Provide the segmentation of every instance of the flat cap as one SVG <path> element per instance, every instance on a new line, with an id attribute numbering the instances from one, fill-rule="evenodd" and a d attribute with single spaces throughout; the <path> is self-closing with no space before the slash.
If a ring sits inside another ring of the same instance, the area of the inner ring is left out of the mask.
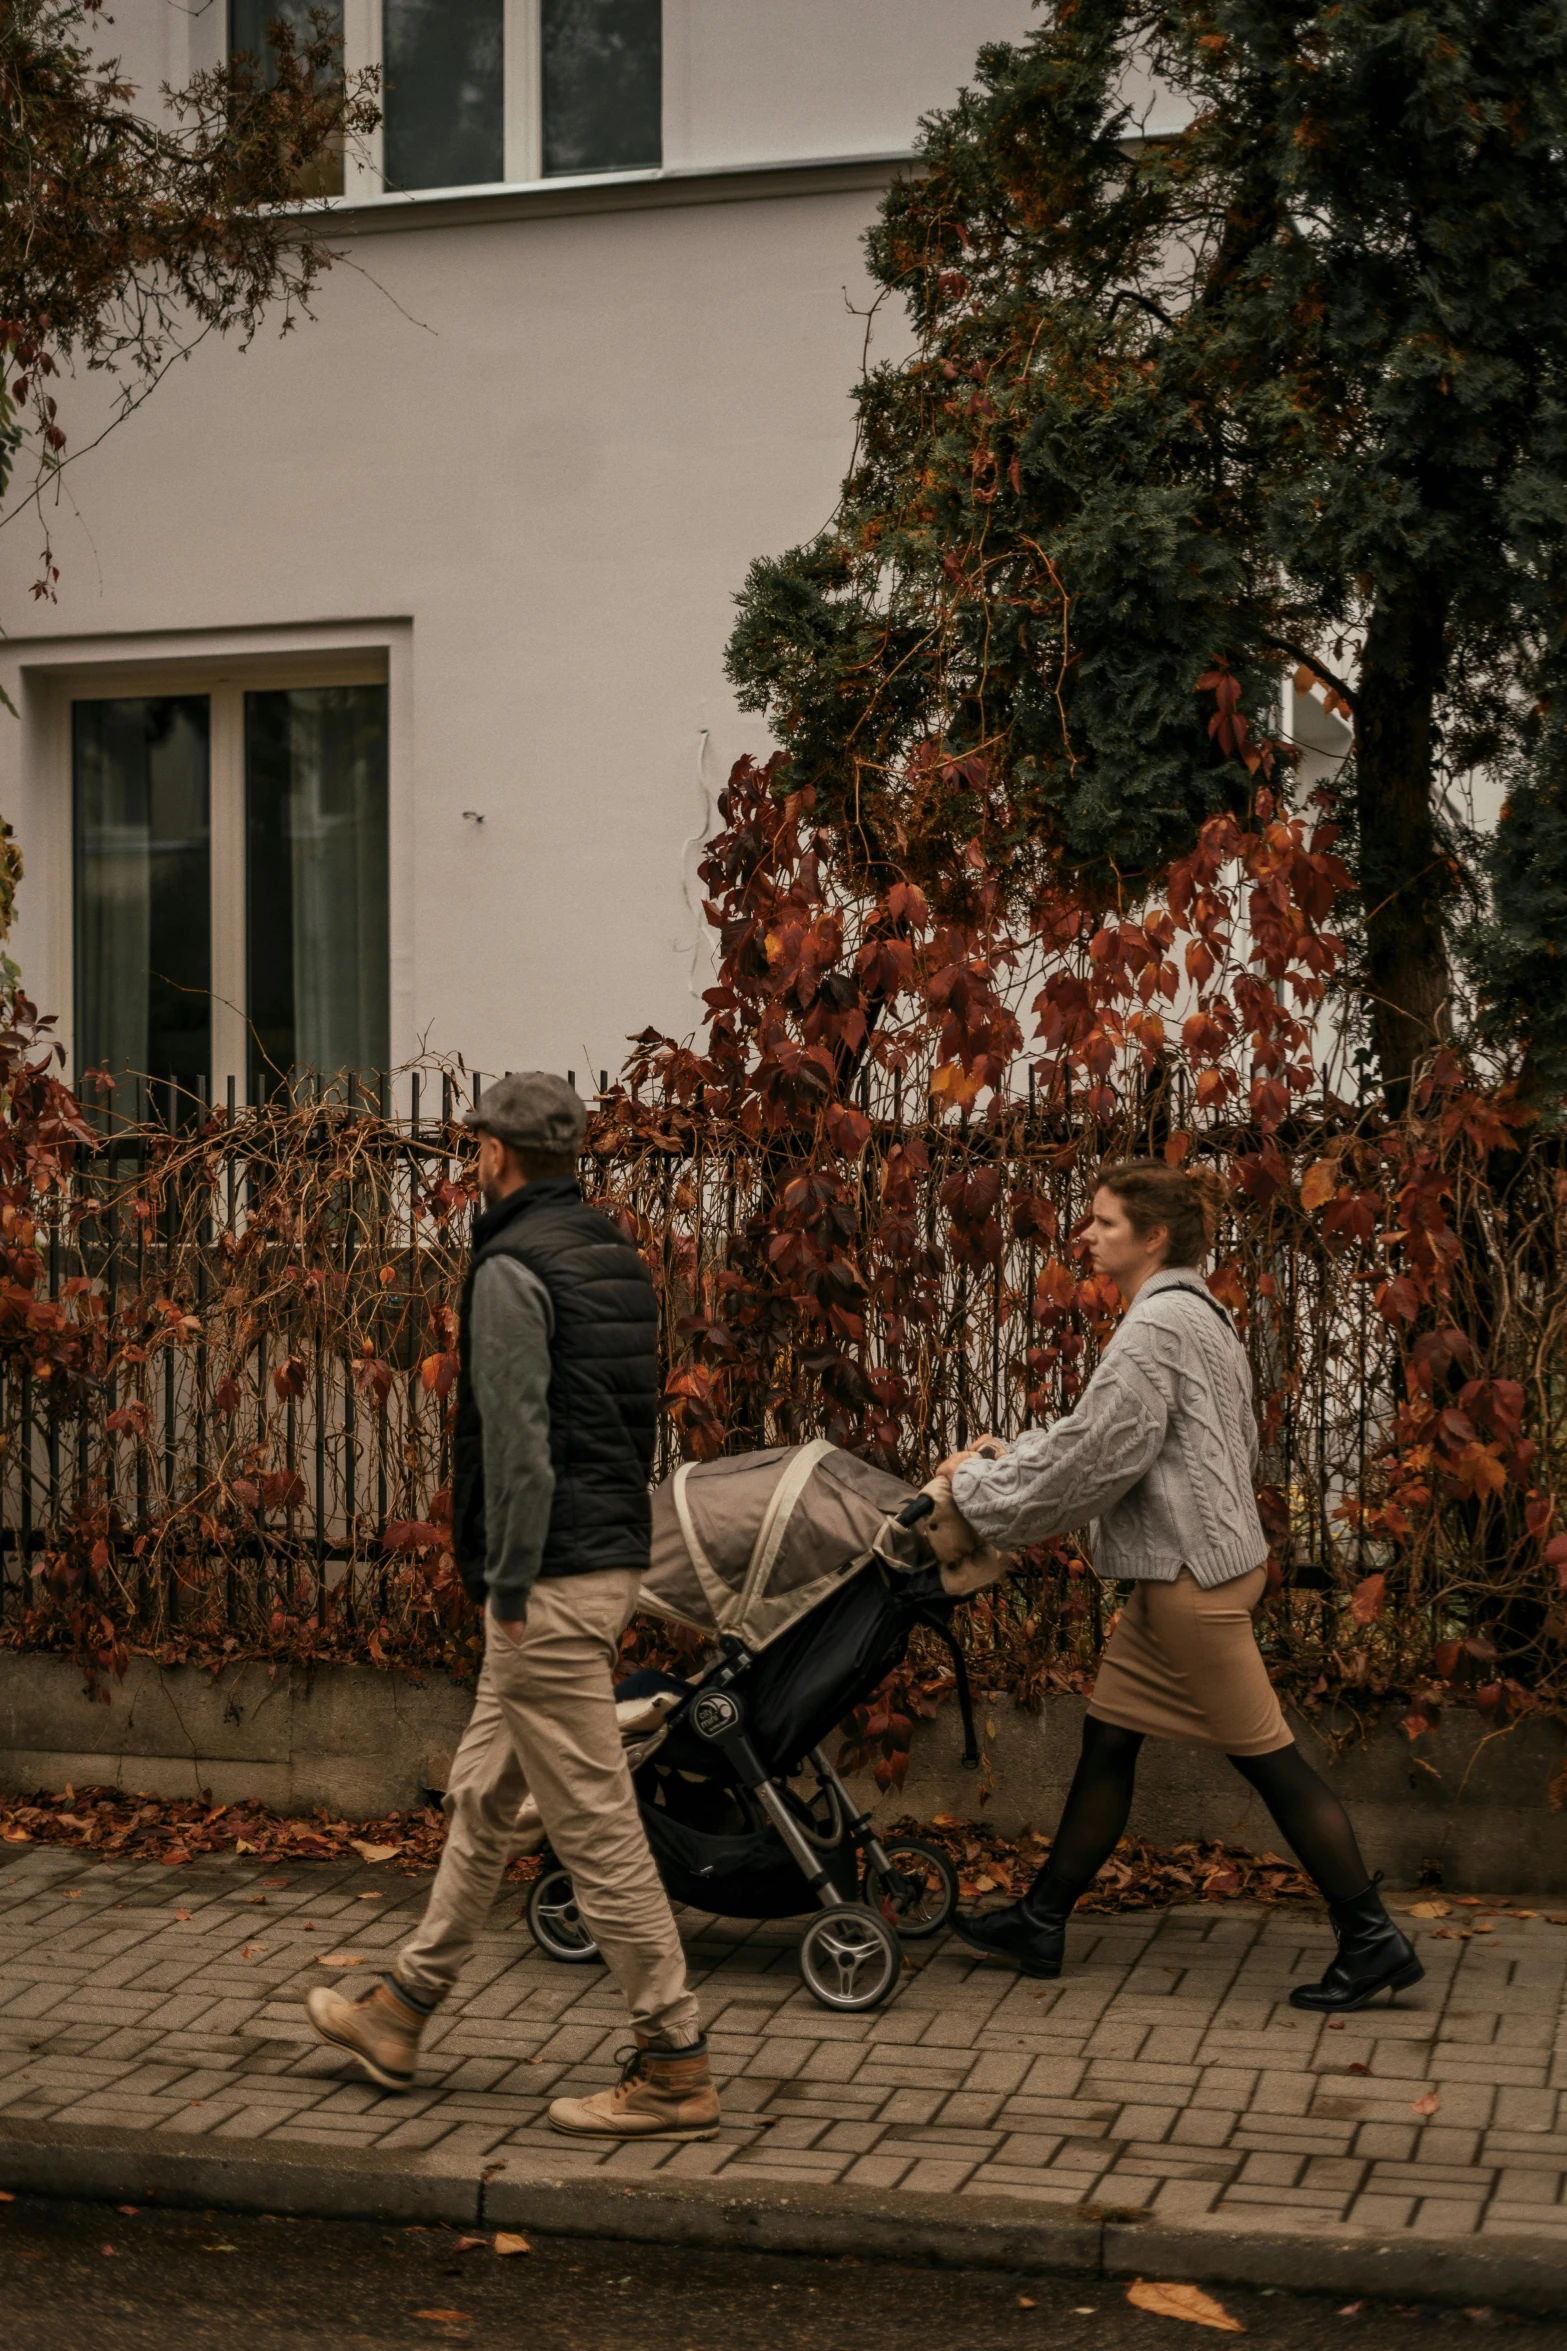
<path id="1" fill-rule="evenodd" d="M 463 1122 L 470 1129 L 493 1136 L 520 1152 L 574 1152 L 580 1149 L 587 1125 L 587 1109 L 573 1087 L 555 1073 L 528 1071 L 509 1074 L 486 1089 L 477 1105 L 468 1111 Z"/>

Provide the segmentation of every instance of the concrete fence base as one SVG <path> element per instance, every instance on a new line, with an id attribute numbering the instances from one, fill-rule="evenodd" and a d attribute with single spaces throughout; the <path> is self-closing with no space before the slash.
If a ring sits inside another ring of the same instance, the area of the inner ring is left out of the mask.
<path id="1" fill-rule="evenodd" d="M 257 1801 L 285 1814 L 325 1807 L 334 1817 L 370 1818 L 414 1807 L 442 1788 L 471 1705 L 471 1692 L 439 1676 L 419 1682 L 364 1666 L 164 1668 L 138 1657 L 104 1703 L 85 1694 L 80 1671 L 56 1657 L 0 1652 L 0 1789 L 11 1793 L 105 1784 L 158 1796 Z M 1332 1745 L 1354 1728 L 1346 1718 L 1293 1721 L 1302 1749 L 1347 1802 L 1370 1866 L 1400 1885 L 1438 1881 L 1451 1890 L 1567 1894 L 1567 1813 L 1553 1810 L 1547 1790 L 1567 1757 L 1567 1735 L 1556 1723 L 1528 1720 L 1489 1735 L 1474 1714 L 1452 1710 L 1413 1745 L 1388 1712 L 1366 1740 Z M 947 1813 L 983 1819 L 1005 1834 L 1052 1826 L 1072 1775 L 1081 1731 L 1083 1701 L 1060 1697 L 1032 1717 L 1003 1700 L 980 1705 L 994 1791 L 981 1807 L 978 1774 L 963 1770 L 958 1710 L 950 1703 L 918 1730 L 904 1790 L 882 1798 L 867 1777 L 855 1789 L 880 1820 Z M 1131 1829 L 1164 1847 L 1189 1837 L 1218 1838 L 1251 1852 L 1280 1849 L 1267 1811 L 1221 1755 L 1151 1739 L 1144 1751 Z"/>
<path id="2" fill-rule="evenodd" d="M 325 1807 L 336 1818 L 369 1818 L 416 1807 L 442 1788 L 472 1703 L 472 1692 L 440 1676 L 420 1682 L 369 1667 L 243 1664 L 212 1673 L 194 1666 L 165 1668 L 133 1656 L 124 1682 L 101 1684 L 97 1699 L 84 1694 L 83 1675 L 66 1661 L 43 1655 L 0 1653 L 0 1786 L 9 1793 L 99 1784 L 166 1798 L 206 1797 L 213 1803 L 258 1802 L 286 1815 Z"/>

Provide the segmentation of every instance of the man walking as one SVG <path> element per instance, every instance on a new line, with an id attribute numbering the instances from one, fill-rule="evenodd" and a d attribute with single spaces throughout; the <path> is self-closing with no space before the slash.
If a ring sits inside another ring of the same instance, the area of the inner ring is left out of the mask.
<path id="1" fill-rule="evenodd" d="M 649 1555 L 651 1469 L 658 1396 L 655 1299 L 645 1263 L 612 1223 L 584 1202 L 574 1172 L 587 1117 L 573 1086 L 537 1071 L 504 1078 L 471 1113 L 484 1213 L 476 1220 L 461 1306 L 453 1484 L 454 1551 L 468 1587 L 485 1606 L 485 1652 L 472 1715 L 449 1776 L 446 1844 L 425 1914 L 386 1978 L 355 2001 L 324 1987 L 310 1992 L 307 2009 L 318 2036 L 351 2052 L 374 2081 L 390 2089 L 413 2085 L 421 2028 L 451 1988 L 499 1893 L 520 1802 L 531 1791 L 555 1854 L 570 1873 L 578 1908 L 629 2005 L 635 2044 L 618 2085 L 588 2098 L 555 2100 L 548 2119 L 558 2130 L 592 2137 L 712 2139 L 720 2113 L 678 1931 L 646 1841 L 616 1723 L 611 1677 Z"/>

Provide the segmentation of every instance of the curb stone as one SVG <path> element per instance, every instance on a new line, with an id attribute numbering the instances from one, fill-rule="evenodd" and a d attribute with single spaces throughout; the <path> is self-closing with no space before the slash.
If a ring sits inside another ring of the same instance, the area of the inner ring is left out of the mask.
<path id="1" fill-rule="evenodd" d="M 1151 2275 L 1197 2282 L 1495 2307 L 1543 2316 L 1559 2316 L 1567 2296 L 1567 2253 L 1552 2239 L 1522 2235 L 1503 2241 L 1379 2243 L 1375 2235 L 1327 2223 L 1284 2232 L 1200 2218 L 1174 2226 L 1071 2206 L 1033 2205 L 1026 2214 L 1000 2196 L 950 2196 L 836 2186 L 828 2196 L 808 2190 L 739 2189 L 727 2181 L 624 2181 L 603 2175 L 503 2177 L 482 2164 L 444 2170 L 435 2156 L 398 2157 L 285 2143 L 149 2145 L 146 2132 L 0 2119 L 0 2183 L 14 2192 L 379 2222 L 528 2227 L 545 2234 L 669 2245 L 892 2260 L 940 2267 L 1074 2274 L 1116 2281 Z"/>

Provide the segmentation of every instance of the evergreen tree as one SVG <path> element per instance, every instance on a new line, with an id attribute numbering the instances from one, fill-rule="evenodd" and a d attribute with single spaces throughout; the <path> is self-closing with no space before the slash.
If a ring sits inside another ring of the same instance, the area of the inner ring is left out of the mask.
<path id="1" fill-rule="evenodd" d="M 1493 1025 L 1541 1044 L 1567 1033 L 1567 985 L 1539 910 L 1565 902 L 1567 833 L 1560 816 L 1563 628 L 1567 620 L 1567 6 L 1552 0 L 1058 0 L 1025 44 L 984 49 L 974 88 L 922 129 L 922 171 L 892 187 L 868 242 L 873 277 L 912 310 L 915 348 L 862 383 L 859 445 L 837 517 L 812 544 L 752 567 L 731 649 L 731 671 L 745 703 L 766 712 L 850 866 L 868 881 L 903 872 L 940 896 L 980 856 L 1022 905 L 1073 896 L 1089 908 L 1134 903 L 1215 811 L 1244 806 L 1273 762 L 1280 684 L 1291 670 L 1354 720 L 1338 805 L 1360 894 L 1357 978 L 1380 1075 L 1395 1106 L 1451 1017 L 1450 942 L 1481 884 L 1482 857 L 1452 817 L 1451 786 L 1477 765 L 1509 774 L 1509 817 L 1492 862 L 1502 901 L 1472 932 Z M 1131 93 L 1151 85 L 1175 134 L 1147 136 Z"/>

